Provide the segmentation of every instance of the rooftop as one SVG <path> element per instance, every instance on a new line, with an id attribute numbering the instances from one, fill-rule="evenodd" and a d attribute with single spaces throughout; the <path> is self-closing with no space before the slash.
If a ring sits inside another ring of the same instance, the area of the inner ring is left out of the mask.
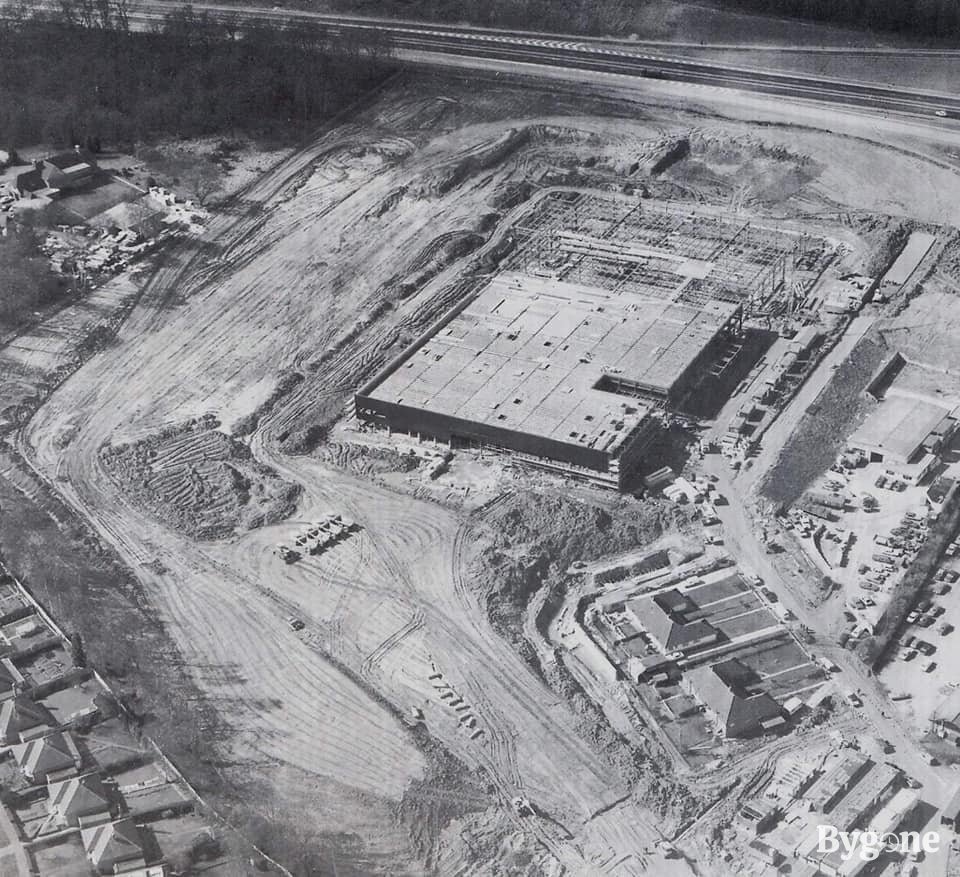
<path id="1" fill-rule="evenodd" d="M 924 400 L 902 396 L 890 396 L 885 398 L 851 437 L 849 442 L 852 446 L 896 456 L 906 462 L 915 455 L 929 434 L 935 430 L 950 413 L 948 409 Z"/>
<path id="2" fill-rule="evenodd" d="M 79 149 L 60 153 L 49 157 L 44 161 L 56 167 L 65 173 L 73 173 L 85 170 L 95 165 L 95 161 L 90 153 L 84 150 Z"/>
<path id="3" fill-rule="evenodd" d="M 780 718 L 783 712 L 774 698 L 766 692 L 752 693 L 746 689 L 752 681 L 759 680 L 755 673 L 736 659 L 729 659 L 712 666 L 694 668 L 689 674 L 697 695 L 718 717 L 727 736 L 734 737 L 747 735 L 757 731 L 764 723 Z"/>
<path id="4" fill-rule="evenodd" d="M 663 395 L 669 393 L 705 347 L 737 310 L 737 304 L 713 301 L 701 307 L 645 298 L 628 292 L 610 293 L 594 287 L 518 273 L 504 273 L 493 279 L 480 294 L 433 335 L 419 345 L 368 394 L 371 398 L 613 453 L 650 410 L 643 403 L 597 388 L 605 375 Z"/>

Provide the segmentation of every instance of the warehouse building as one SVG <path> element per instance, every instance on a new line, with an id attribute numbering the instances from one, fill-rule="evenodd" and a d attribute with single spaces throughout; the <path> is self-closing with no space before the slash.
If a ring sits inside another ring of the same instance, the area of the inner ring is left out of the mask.
<path id="1" fill-rule="evenodd" d="M 904 396 L 889 396 L 882 401 L 879 406 L 850 438 L 849 447 L 861 452 L 872 462 L 881 462 L 902 466 L 915 463 L 927 454 L 937 454 L 941 448 L 950 438 L 956 426 L 956 419 L 948 409 L 928 401 Z"/>
<path id="2" fill-rule="evenodd" d="M 638 467 L 658 430 L 654 410 L 682 399 L 739 321 L 740 305 L 721 301 L 693 305 L 519 273 L 504 273 L 491 280 L 480 293 L 448 314 L 355 395 L 356 416 L 364 423 L 466 446 L 501 448 L 530 463 L 617 488 Z"/>

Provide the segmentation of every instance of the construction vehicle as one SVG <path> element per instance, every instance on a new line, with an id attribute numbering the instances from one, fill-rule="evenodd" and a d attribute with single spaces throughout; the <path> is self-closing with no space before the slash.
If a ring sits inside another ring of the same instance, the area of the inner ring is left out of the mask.
<path id="1" fill-rule="evenodd" d="M 285 545 L 281 544 L 277 546 L 277 551 L 281 559 L 287 564 L 291 564 L 299 560 L 301 556 L 298 552 L 293 550 Z"/>
<path id="2" fill-rule="evenodd" d="M 536 810 L 529 800 L 523 796 L 517 796 L 512 799 L 512 804 L 514 811 L 518 817 L 523 818 L 525 817 L 536 816 Z"/>

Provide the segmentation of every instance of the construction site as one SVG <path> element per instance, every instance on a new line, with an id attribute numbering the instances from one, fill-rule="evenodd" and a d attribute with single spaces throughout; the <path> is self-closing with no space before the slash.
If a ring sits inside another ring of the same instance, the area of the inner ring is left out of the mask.
<path id="1" fill-rule="evenodd" d="M 66 629 L 81 632 L 86 654 L 148 736 L 222 819 L 253 845 L 198 864 L 211 877 L 253 873 L 657 877 L 777 873 L 783 855 L 797 874 L 831 873 L 805 844 L 813 828 L 805 796 L 834 767 L 825 750 L 858 746 L 873 766 L 890 757 L 898 766 L 875 796 L 832 801 L 859 828 L 938 818 L 958 785 L 927 721 L 914 722 L 854 647 L 839 642 L 848 609 L 829 581 L 841 543 L 798 535 L 790 500 L 831 492 L 823 480 L 873 408 L 937 389 L 915 348 L 950 349 L 951 340 L 930 327 L 956 303 L 958 178 L 917 151 L 865 140 L 859 126 L 837 133 L 834 113 L 794 126 L 771 100 L 716 116 L 691 94 L 653 103 L 625 93 L 585 97 L 580 90 L 409 73 L 390 81 L 345 119 L 272 159 L 205 210 L 205 222 L 26 328 L 0 348 L 0 540 L 5 562 Z M 43 844 L 50 794 L 18 797 L 4 857 L 25 849 L 67 869 Z M 759 833 L 737 829 L 739 811 L 782 781 L 802 754 L 824 752 Z M 922 482 L 879 496 L 895 536 L 922 546 L 902 518 L 933 486 Z M 873 347 L 882 330 L 906 362 L 882 403 L 865 394 L 882 357 Z M 41 686 L 64 659 L 26 654 L 18 671 Z M 907 689 L 920 661 L 895 660 L 877 669 Z M 148 866 L 190 852 L 189 837 L 148 849 Z M 854 466 L 858 499 L 893 463 Z M 945 659 L 927 676 L 942 688 L 956 682 Z M 899 794 L 907 776 L 918 783 L 918 802 Z M 850 521 L 865 528 L 872 513 L 850 506 Z M 0 633 L 16 644 L 31 637 L 6 624 Z M 950 851 L 925 864 L 943 877 Z M 63 851 L 84 856 L 80 830 Z M 949 518 L 951 493 L 934 491 Z"/>
<path id="2" fill-rule="evenodd" d="M 501 235 L 507 254 L 494 274 L 477 281 L 473 291 L 355 394 L 355 411 L 359 420 L 376 427 L 449 442 L 451 447 L 499 448 L 513 452 L 528 463 L 622 489 L 630 484 L 657 432 L 657 410 L 682 410 L 687 396 L 734 364 L 742 348 L 743 320 L 791 312 L 804 291 L 812 291 L 834 254 L 825 240 L 726 218 L 721 214 L 674 203 L 550 189 L 542 191 Z"/>

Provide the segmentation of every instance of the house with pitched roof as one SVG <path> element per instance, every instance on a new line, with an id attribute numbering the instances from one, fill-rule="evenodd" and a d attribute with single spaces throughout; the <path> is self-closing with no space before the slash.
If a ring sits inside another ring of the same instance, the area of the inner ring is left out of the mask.
<path id="1" fill-rule="evenodd" d="M 667 655 L 677 652 L 686 653 L 717 642 L 720 638 L 720 632 L 707 620 L 701 617 L 702 611 L 689 596 L 675 588 L 647 597 L 641 597 L 628 601 L 625 606 L 628 615 L 647 632 L 658 648 Z"/>
<path id="2" fill-rule="evenodd" d="M 81 838 L 89 859 L 100 874 L 116 874 L 128 872 L 137 868 L 144 868 L 146 864 L 143 839 L 139 828 L 130 817 L 81 830 Z"/>
<path id="3" fill-rule="evenodd" d="M 48 803 L 49 821 L 62 826 L 83 827 L 109 821 L 112 817 L 112 805 L 110 796 L 104 786 L 99 773 L 91 773 L 56 782 L 48 783 Z"/>
<path id="4" fill-rule="evenodd" d="M 0 702 L 0 740 L 7 745 L 29 740 L 46 735 L 49 731 L 58 727 L 56 719 L 44 705 L 34 702 L 28 695 L 18 694 Z"/>
<path id="5" fill-rule="evenodd" d="M 735 658 L 722 661 L 714 665 L 694 668 L 688 672 L 686 679 L 693 693 L 706 707 L 724 736 L 732 738 L 752 736 L 784 724 L 783 711 L 775 699 L 758 687 L 759 678 L 756 673 Z"/>
<path id="6" fill-rule="evenodd" d="M 93 181 L 96 177 L 99 169 L 96 161 L 88 151 L 76 147 L 74 150 L 57 154 L 44 159 L 39 164 L 38 169 L 48 188 L 60 190 L 67 190 L 81 187 Z"/>
<path id="7" fill-rule="evenodd" d="M 40 738 L 17 744 L 11 748 L 14 759 L 22 772 L 32 782 L 41 783 L 60 780 L 79 772 L 82 766 L 82 758 L 72 734 L 68 731 L 58 731 Z"/>
<path id="8" fill-rule="evenodd" d="M 0 660 L 0 700 L 12 697 L 21 692 L 24 686 L 25 682 L 24 676 L 19 671 L 10 658 L 5 657 Z"/>

